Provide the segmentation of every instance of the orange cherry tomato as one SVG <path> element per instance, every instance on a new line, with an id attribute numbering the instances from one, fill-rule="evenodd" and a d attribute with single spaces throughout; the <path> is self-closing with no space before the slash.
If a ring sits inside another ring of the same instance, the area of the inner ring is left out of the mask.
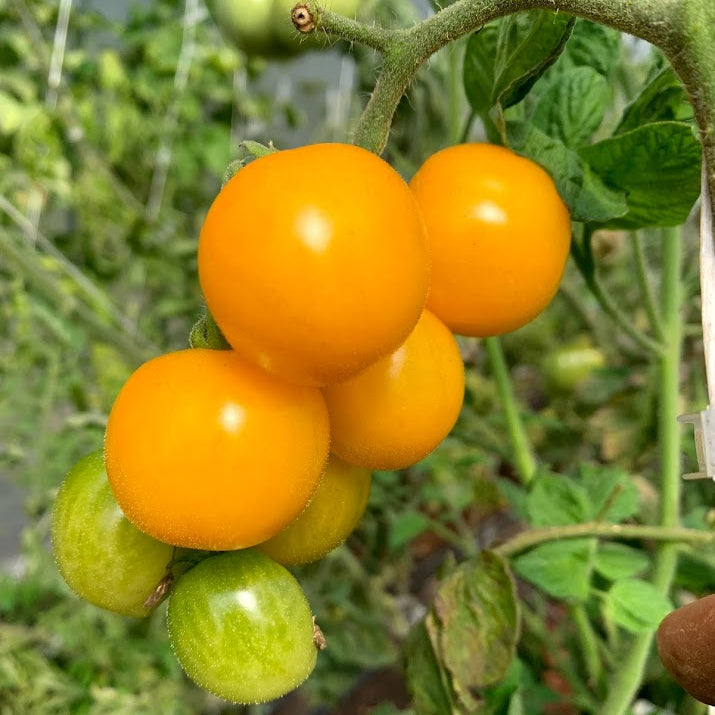
<path id="1" fill-rule="evenodd" d="M 309 506 L 283 531 L 255 548 L 285 566 L 309 563 L 320 559 L 345 541 L 360 520 L 367 506 L 371 483 L 371 474 L 369 470 L 346 463 L 332 455 Z"/>
<path id="2" fill-rule="evenodd" d="M 398 173 L 379 157 L 361 148 L 343 144 L 320 144 L 268 154 L 241 169 L 223 188 L 211 206 L 201 231 L 198 250 L 199 279 L 209 310 L 234 349 L 268 371 L 300 384 L 323 385 L 345 379 L 396 348 L 414 327 L 425 304 L 430 273 L 424 228 L 414 196 Z"/>
<path id="3" fill-rule="evenodd" d="M 197 349 L 166 354 L 147 362 L 132 374 L 118 395 L 109 416 L 105 440 L 106 469 L 112 491 L 126 517 L 144 532 L 165 543 L 200 549 L 227 550 L 247 547 L 266 540 L 283 529 L 305 508 L 317 486 L 328 455 L 329 429 L 327 410 L 319 389 L 288 384 L 245 361 L 232 351 Z"/>
<path id="4" fill-rule="evenodd" d="M 452 146 L 434 154 L 421 166 L 410 183 L 425 220 L 432 258 L 432 282 L 427 306 L 455 333 L 471 336 L 490 336 L 508 332 L 527 324 L 546 307 L 558 289 L 570 249 L 570 216 L 549 175 L 541 167 L 503 147 L 476 143 Z"/>
<path id="5" fill-rule="evenodd" d="M 429 311 L 424 311 L 416 327 L 404 343 L 395 351 L 344 382 L 324 388 L 331 424 L 331 450 L 345 461 L 372 469 L 400 469 L 415 463 L 431 452 L 448 434 L 458 418 L 464 395 L 464 369 L 457 343 L 447 327 Z"/>

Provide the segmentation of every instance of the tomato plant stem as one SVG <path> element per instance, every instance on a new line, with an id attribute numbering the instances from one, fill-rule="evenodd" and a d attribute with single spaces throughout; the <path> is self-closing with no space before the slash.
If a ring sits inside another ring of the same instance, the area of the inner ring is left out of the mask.
<path id="1" fill-rule="evenodd" d="M 570 610 L 571 616 L 577 631 L 586 670 L 588 677 L 589 684 L 593 689 L 600 684 L 603 678 L 603 668 L 598 646 L 597 636 L 583 604 L 579 603 L 571 605 Z"/>
<path id="2" fill-rule="evenodd" d="M 681 269 L 682 242 L 680 229 L 663 229 L 662 244 L 662 310 L 666 347 L 660 359 L 660 370 L 658 424 L 660 446 L 661 490 L 661 525 L 664 530 L 678 529 L 679 518 L 681 477 L 680 470 L 680 430 L 676 421 L 679 411 L 679 374 L 681 351 L 682 323 L 680 312 L 682 299 Z M 613 715 L 626 715 L 640 685 L 647 660 L 652 648 L 654 633 L 648 632 L 636 637 L 617 672 L 603 711 Z M 652 581 L 655 586 L 665 594 L 669 591 L 677 567 L 678 545 L 672 542 L 661 545 L 656 556 Z"/>
<path id="3" fill-rule="evenodd" d="M 589 537 L 621 540 L 650 540 L 671 543 L 677 548 L 683 548 L 682 543 L 701 547 L 707 545 L 715 544 L 715 534 L 704 530 L 679 527 L 666 527 L 658 525 L 616 524 L 601 522 L 586 522 L 578 524 L 572 524 L 561 526 L 534 528 L 520 533 L 492 549 L 504 557 L 512 557 L 548 541 Z"/>
<path id="4" fill-rule="evenodd" d="M 646 335 L 634 326 L 633 322 L 620 308 L 615 300 L 604 288 L 595 271 L 587 280 L 590 290 L 599 303 L 603 310 L 612 320 L 637 346 L 650 353 L 658 355 L 662 354 L 664 348 L 660 343 Z"/>
<path id="5" fill-rule="evenodd" d="M 536 470 L 536 461 L 531 449 L 520 415 L 500 341 L 498 337 L 490 337 L 483 340 L 489 357 L 491 368 L 505 414 L 509 435 L 514 451 L 514 459 L 520 479 L 524 484 L 528 484 L 533 477 Z"/>
<path id="6" fill-rule="evenodd" d="M 632 240 L 632 247 L 637 277 L 644 308 L 647 314 L 652 331 L 659 341 L 663 340 L 664 336 L 662 323 L 656 303 L 646 262 L 641 232 L 635 231 L 631 234 Z"/>

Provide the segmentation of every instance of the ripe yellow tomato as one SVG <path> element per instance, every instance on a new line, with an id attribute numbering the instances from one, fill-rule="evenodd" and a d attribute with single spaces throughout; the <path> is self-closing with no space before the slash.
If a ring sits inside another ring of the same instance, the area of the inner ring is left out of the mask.
<path id="1" fill-rule="evenodd" d="M 345 541 L 360 520 L 367 506 L 371 483 L 371 474 L 369 470 L 346 463 L 332 455 L 310 504 L 300 516 L 283 531 L 255 548 L 285 566 L 309 563 L 320 559 Z"/>
<path id="2" fill-rule="evenodd" d="M 331 424 L 331 450 L 345 461 L 372 469 L 398 469 L 412 465 L 430 453 L 448 434 L 458 418 L 464 395 L 464 369 L 457 343 L 447 327 L 429 311 L 424 311 L 416 327 L 404 343 L 395 351 L 344 382 L 324 388 Z"/>
<path id="3" fill-rule="evenodd" d="M 558 289 L 570 249 L 570 216 L 549 175 L 535 163 L 500 146 L 473 143 L 453 146 L 435 153 L 419 169 L 410 183 L 424 216 L 432 258 L 432 278 L 428 306 L 454 333 L 470 336 L 490 336 L 508 332 L 527 324 L 546 307 Z"/>
<path id="4" fill-rule="evenodd" d="M 233 352 L 196 349 L 173 352 L 148 361 L 132 374 L 119 393 L 110 414 L 105 437 L 105 463 L 110 486 L 123 512 L 138 528 L 162 542 L 205 550 L 241 549 L 266 540 L 290 524 L 306 506 L 317 486 L 328 455 L 329 427 L 326 406 L 318 389 L 288 384 L 250 364 Z"/>
<path id="5" fill-rule="evenodd" d="M 414 197 L 401 177 L 383 160 L 364 149 L 344 144 L 320 144 L 269 154 L 241 169 L 223 188 L 210 208 L 201 231 L 198 250 L 199 279 L 210 312 L 234 349 L 265 369 L 296 383 L 321 386 L 345 379 L 398 347 L 414 327 L 425 304 L 429 277 L 429 261 L 423 223 Z"/>

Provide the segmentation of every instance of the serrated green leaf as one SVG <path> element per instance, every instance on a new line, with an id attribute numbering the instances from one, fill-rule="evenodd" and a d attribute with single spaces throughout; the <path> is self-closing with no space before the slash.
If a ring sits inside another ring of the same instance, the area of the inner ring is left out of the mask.
<path id="1" fill-rule="evenodd" d="M 466 96 L 474 112 L 479 115 L 486 115 L 493 105 L 493 94 L 495 75 L 496 46 L 499 35 L 499 21 L 485 25 L 479 32 L 472 34 L 467 42 L 463 63 L 463 83 Z"/>
<path id="2" fill-rule="evenodd" d="M 606 578 L 613 581 L 638 575 L 647 570 L 650 565 L 650 559 L 647 554 L 642 551 L 624 544 L 607 542 L 600 544 L 594 558 L 594 570 Z"/>
<path id="3" fill-rule="evenodd" d="M 509 146 L 518 153 L 528 157 L 546 169 L 554 181 L 561 197 L 569 208 L 573 221 L 581 221 L 605 222 L 611 219 L 625 215 L 628 209 L 624 191 L 607 187 L 575 151 L 571 150 L 562 142 L 549 136 L 529 122 L 511 121 L 507 123 L 507 134 Z"/>
<path id="4" fill-rule="evenodd" d="M 577 19 L 568 42 L 558 64 L 566 67 L 590 67 L 606 78 L 610 77 L 620 58 L 621 36 L 619 32 L 606 26 L 583 19 Z"/>
<path id="5" fill-rule="evenodd" d="M 509 15 L 489 24 L 469 39 L 465 55 L 463 81 L 466 95 L 475 113 L 483 115 L 497 104 L 503 110 L 521 101 L 539 78 L 557 59 L 570 35 L 575 20 L 564 13 L 534 10 Z"/>
<path id="6" fill-rule="evenodd" d="M 612 218 L 604 223 L 605 227 L 634 229 L 651 226 L 678 226 L 686 220 L 700 192 L 701 147 L 690 126 L 680 122 L 659 122 L 646 125 L 579 149 L 579 154 L 606 185 L 627 195 L 628 211 L 625 215 Z"/>
<path id="7" fill-rule="evenodd" d="M 602 122 L 610 89 L 606 78 L 590 67 L 575 67 L 566 71 L 553 75 L 547 88 L 541 96 L 531 116 L 531 120 L 535 126 L 551 137 L 559 140 L 569 147 L 576 147 L 590 139 Z"/>
<path id="8" fill-rule="evenodd" d="M 614 523 L 618 523 L 636 514 L 638 510 L 638 490 L 635 483 L 626 472 L 616 467 L 607 467 L 585 463 L 580 466 L 579 473 L 579 479 L 588 496 L 588 500 L 591 507 L 588 518 Z"/>
<path id="9" fill-rule="evenodd" d="M 607 593 L 604 607 L 605 615 L 618 625 L 633 633 L 640 633 L 647 632 L 656 628 L 664 617 L 673 609 L 672 603 L 668 597 L 650 583 L 636 579 L 624 579 L 616 582 Z"/>
<path id="10" fill-rule="evenodd" d="M 572 479 L 565 476 L 548 473 L 540 473 L 534 481 L 527 498 L 527 511 L 530 523 L 533 527 L 557 526 L 580 523 L 588 520 L 590 508 L 587 495 L 584 489 Z"/>
<path id="11" fill-rule="evenodd" d="M 558 58 L 571 34 L 575 19 L 564 13 L 534 10 L 526 12 L 510 14 L 500 20 L 499 35 L 495 65 L 495 83 L 492 95 L 495 102 L 505 109 L 520 102 L 539 78 Z"/>
<path id="12" fill-rule="evenodd" d="M 687 121 L 693 118 L 693 110 L 681 82 L 670 65 L 666 65 L 658 70 L 641 91 L 625 109 L 620 122 L 614 134 L 625 133 L 645 124 L 663 121 Z"/>
<path id="13" fill-rule="evenodd" d="M 594 545 L 594 540 L 584 538 L 543 543 L 525 554 L 516 558 L 513 563 L 514 570 L 520 576 L 555 598 L 579 602 L 585 601 L 589 595 Z"/>
<path id="14" fill-rule="evenodd" d="M 506 674 L 514 657 L 519 631 L 519 609 L 514 582 L 506 560 L 492 552 L 484 551 L 474 558 L 463 562 L 440 583 L 433 605 L 425 620 L 426 628 L 438 658 L 449 677 L 455 698 L 467 711 L 473 711 L 482 703 L 477 691 L 501 681 Z"/>

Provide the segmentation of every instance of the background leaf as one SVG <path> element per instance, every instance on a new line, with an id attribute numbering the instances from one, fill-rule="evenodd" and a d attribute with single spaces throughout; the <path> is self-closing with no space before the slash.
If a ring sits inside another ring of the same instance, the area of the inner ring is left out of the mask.
<path id="1" fill-rule="evenodd" d="M 534 125 L 549 136 L 562 142 L 567 146 L 572 148 L 587 142 L 602 122 L 610 89 L 606 78 L 590 67 L 580 66 L 552 75 L 546 90 L 542 93 L 530 118 Z"/>
<path id="2" fill-rule="evenodd" d="M 561 541 L 547 542 L 516 558 L 513 563 L 514 570 L 520 576 L 555 598 L 580 602 L 584 602 L 589 595 L 594 547 L 594 539 L 570 539 Z"/>
<path id="3" fill-rule="evenodd" d="M 633 633 L 640 633 L 649 631 L 657 627 L 661 621 L 673 608 L 673 604 L 663 593 L 650 583 L 636 579 L 624 579 L 614 583 L 607 593 L 604 608 L 606 615 L 621 627 Z"/>
<path id="4" fill-rule="evenodd" d="M 594 558 L 594 570 L 606 578 L 614 581 L 625 578 L 635 576 L 647 570 L 650 565 L 650 557 L 642 551 L 624 544 L 605 542 L 600 544 Z"/>
<path id="5" fill-rule="evenodd" d="M 650 226 L 678 226 L 686 220 L 700 192 L 701 146 L 689 124 L 675 122 L 660 122 L 646 125 L 579 149 L 579 153 L 608 187 L 627 193 L 628 211 L 624 216 L 610 218 L 605 223 L 606 227 L 635 229 Z"/>
<path id="6" fill-rule="evenodd" d="M 490 24 L 469 38 L 465 55 L 463 81 L 466 95 L 474 111 L 482 116 L 497 104 L 503 110 L 520 102 L 539 78 L 558 57 L 570 35 L 574 20 L 566 14 L 536 10 L 509 15 Z"/>
<path id="7" fill-rule="evenodd" d="M 522 121 L 508 121 L 507 126 L 508 145 L 516 152 L 528 157 L 543 166 L 553 178 L 560 196 L 569 208 L 573 221 L 590 221 L 603 223 L 627 213 L 628 209 L 624 191 L 619 188 L 609 187 L 591 169 L 578 153 L 568 148 L 562 141 L 550 137 L 530 122 Z"/>

